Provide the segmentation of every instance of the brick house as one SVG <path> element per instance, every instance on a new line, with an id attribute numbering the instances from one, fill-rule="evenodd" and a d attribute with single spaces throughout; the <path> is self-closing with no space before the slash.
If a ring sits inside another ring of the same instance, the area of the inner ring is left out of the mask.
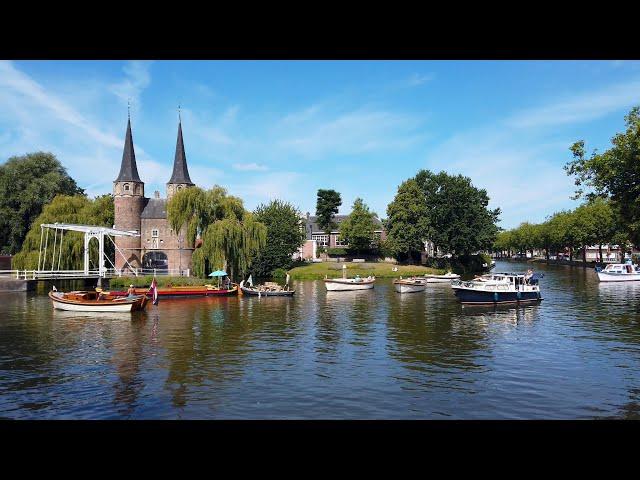
<path id="1" fill-rule="evenodd" d="M 341 239 L 339 228 L 340 223 L 346 219 L 349 215 L 335 215 L 334 222 L 338 226 L 328 234 L 324 232 L 317 222 L 317 216 L 311 216 L 307 211 L 306 217 L 302 217 L 302 226 L 305 230 L 306 239 L 305 244 L 301 247 L 298 258 L 309 259 L 315 258 L 316 247 L 333 248 L 347 248 L 348 244 Z M 386 233 L 382 223 L 377 217 L 373 217 L 377 227 L 373 234 L 382 240 L 386 240 Z"/>
<path id="2" fill-rule="evenodd" d="M 116 237 L 116 245 L 123 255 L 116 254 L 115 268 L 120 269 L 138 268 L 151 269 L 186 274 L 191 267 L 191 258 L 194 250 L 193 245 L 187 244 L 184 230 L 178 233 L 172 231 L 167 219 L 167 202 L 176 192 L 194 185 L 189 176 L 180 121 L 178 127 L 178 134 L 172 175 L 166 185 L 168 198 L 160 198 L 160 193 L 156 191 L 153 198 L 144 197 L 144 184 L 138 173 L 132 136 L 130 118 L 127 124 L 124 148 L 120 172 L 113 184 L 115 222 L 114 229 L 139 232 L 141 237 Z"/>

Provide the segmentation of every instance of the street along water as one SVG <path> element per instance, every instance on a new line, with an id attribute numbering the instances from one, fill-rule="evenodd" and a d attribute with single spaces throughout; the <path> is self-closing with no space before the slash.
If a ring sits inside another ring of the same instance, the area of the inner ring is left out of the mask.
<path id="1" fill-rule="evenodd" d="M 357 292 L 326 292 L 321 281 L 296 281 L 294 298 L 218 298 L 164 299 L 145 313 L 105 316 L 54 311 L 45 293 L 1 294 L 0 299 L 0 418 L 119 419 L 136 418 L 153 419 L 511 419 L 640 418 L 640 282 L 600 285 L 593 270 L 576 267 L 539 265 L 544 302 L 526 307 L 462 307 L 447 284 L 429 286 L 425 293 L 396 294 L 390 280 L 377 280 L 374 290 Z M 526 264 L 498 262 L 496 271 L 523 271 Z"/>

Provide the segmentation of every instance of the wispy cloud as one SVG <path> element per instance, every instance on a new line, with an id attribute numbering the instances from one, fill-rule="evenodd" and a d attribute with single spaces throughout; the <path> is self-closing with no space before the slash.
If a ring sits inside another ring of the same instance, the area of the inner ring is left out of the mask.
<path id="1" fill-rule="evenodd" d="M 593 92 L 588 92 L 541 107 L 529 109 L 519 113 L 507 120 L 507 125 L 516 128 L 531 128 L 552 126 L 589 121 L 629 106 L 640 103 L 640 80 L 635 80 L 630 82 L 618 84 Z"/>
<path id="2" fill-rule="evenodd" d="M 141 101 L 140 98 L 142 92 L 150 85 L 151 81 L 150 67 L 152 62 L 148 61 L 130 61 L 124 66 L 123 70 L 125 77 L 119 82 L 111 84 L 109 88 L 112 93 L 125 105 L 130 101 L 134 110 L 139 110 Z"/>
<path id="3" fill-rule="evenodd" d="M 435 74 L 431 73 L 424 74 L 414 73 L 409 78 L 407 82 L 408 86 L 413 87 L 425 84 L 425 83 L 429 82 L 435 78 Z"/>
<path id="4" fill-rule="evenodd" d="M 252 163 L 241 163 L 233 164 L 232 166 L 235 170 L 244 171 L 264 171 L 268 170 L 268 166 L 258 164 L 254 162 Z"/>
<path id="5" fill-rule="evenodd" d="M 344 113 L 319 115 L 320 109 L 315 105 L 303 111 L 285 116 L 279 128 L 284 132 L 277 144 L 281 148 L 306 156 L 315 157 L 332 154 L 356 154 L 375 151 L 406 148 L 424 136 L 416 130 L 420 124 L 419 120 L 411 115 L 375 110 L 366 110 L 362 109 Z"/>

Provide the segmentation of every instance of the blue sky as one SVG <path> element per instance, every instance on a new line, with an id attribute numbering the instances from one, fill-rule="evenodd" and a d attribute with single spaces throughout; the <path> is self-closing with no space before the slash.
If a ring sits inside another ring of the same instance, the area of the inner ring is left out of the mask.
<path id="1" fill-rule="evenodd" d="M 573 207 L 573 182 L 561 168 L 570 158 L 569 145 L 582 138 L 589 148 L 607 149 L 611 137 L 625 126 L 623 118 L 632 106 L 640 104 L 640 62 L 624 61 L 152 61 L 0 61 L 0 160 L 38 150 L 52 151 L 90 196 L 110 192 L 120 165 L 126 125 L 127 101 L 131 101 L 132 125 L 139 171 L 149 197 L 158 189 L 163 197 L 171 172 L 177 132 L 177 105 L 181 105 L 185 146 L 192 181 L 206 188 L 218 183 L 242 198 L 249 209 L 274 197 L 289 200 L 303 211 L 314 212 L 317 188 L 334 188 L 343 195 L 342 213 L 348 213 L 355 198 L 360 197 L 383 218 L 399 184 L 422 168 L 468 175 L 475 185 L 487 189 L 493 207 L 502 208 L 501 226 L 508 229 L 523 221 L 541 221 L 556 210 Z"/>

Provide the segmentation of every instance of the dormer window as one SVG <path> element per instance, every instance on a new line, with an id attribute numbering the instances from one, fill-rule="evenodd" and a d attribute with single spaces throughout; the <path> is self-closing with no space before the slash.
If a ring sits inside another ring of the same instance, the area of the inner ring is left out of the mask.
<path id="1" fill-rule="evenodd" d="M 124 191 L 129 191 L 130 189 L 130 188 L 129 184 L 124 184 Z"/>

